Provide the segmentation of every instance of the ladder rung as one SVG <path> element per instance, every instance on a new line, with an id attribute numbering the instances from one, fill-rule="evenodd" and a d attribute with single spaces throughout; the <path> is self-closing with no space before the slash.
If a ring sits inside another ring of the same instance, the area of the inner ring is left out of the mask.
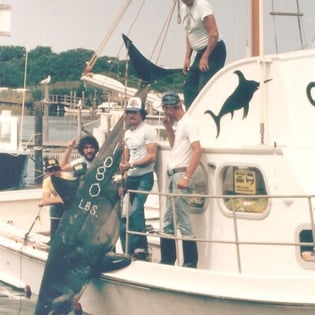
<path id="1" fill-rule="evenodd" d="M 285 12 L 270 12 L 270 15 L 281 16 L 296 16 L 300 17 L 304 15 L 303 13 Z"/>

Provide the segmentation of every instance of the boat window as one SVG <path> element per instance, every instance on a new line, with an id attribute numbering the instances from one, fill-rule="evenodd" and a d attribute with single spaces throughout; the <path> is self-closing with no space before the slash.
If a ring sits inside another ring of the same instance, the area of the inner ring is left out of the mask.
<path id="1" fill-rule="evenodd" d="M 194 194 L 206 195 L 207 193 L 207 174 L 203 166 L 199 165 L 194 173 L 193 178 L 194 185 L 192 193 L 196 196 L 191 197 L 190 200 L 191 211 L 195 213 L 199 213 L 204 211 L 206 202 L 206 198 L 204 197 L 199 197 Z"/>
<path id="2" fill-rule="evenodd" d="M 299 237 L 300 243 L 304 243 L 300 245 L 300 255 L 303 260 L 307 262 L 315 262 L 315 254 L 313 241 L 313 237 L 312 230 L 305 229 L 301 231 L 300 232 Z M 307 244 L 308 242 L 309 244 L 309 245 Z"/>
<path id="3" fill-rule="evenodd" d="M 225 195 L 241 196 L 243 197 L 224 198 L 224 204 L 228 210 L 232 211 L 250 213 L 263 213 L 266 211 L 268 204 L 268 199 L 261 197 L 254 197 L 254 195 L 267 195 L 266 191 L 265 182 L 262 174 L 258 168 L 255 167 L 227 166 L 222 169 L 222 194 Z"/>

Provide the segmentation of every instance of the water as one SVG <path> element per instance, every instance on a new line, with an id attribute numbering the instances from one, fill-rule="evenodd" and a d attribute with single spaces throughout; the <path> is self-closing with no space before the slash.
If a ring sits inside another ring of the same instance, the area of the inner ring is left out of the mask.
<path id="1" fill-rule="evenodd" d="M 74 138 L 79 139 L 78 120 L 76 115 L 71 114 L 67 114 L 62 116 L 49 116 L 48 123 L 48 127 L 47 132 L 43 131 L 43 140 L 45 143 L 45 136 L 46 136 L 49 143 L 65 144 L 69 141 Z M 32 115 L 26 115 L 23 120 L 22 136 L 22 140 L 23 144 L 34 143 L 35 127 L 35 117 Z M 99 124 L 99 120 L 97 115 L 93 114 L 91 115 L 83 115 L 81 118 L 81 122 L 85 130 L 92 133 L 93 127 L 97 127 Z M 27 172 L 24 185 L 24 188 L 33 188 L 35 184 L 34 174 L 35 172 L 35 163 L 31 158 L 28 162 Z M 80 136 L 87 135 L 82 130 Z M 44 123 L 43 128 L 44 130 Z"/>
<path id="2" fill-rule="evenodd" d="M 33 315 L 34 313 L 36 302 L 36 297 L 31 295 L 30 299 L 26 297 L 24 291 L 17 290 L 0 282 L 0 315 Z M 49 116 L 48 126 L 49 124 L 48 137 L 49 141 L 65 142 L 66 143 L 73 138 L 77 138 L 78 134 L 77 121 L 77 117 L 74 115 L 67 115 L 63 116 Z M 31 141 L 34 139 L 35 117 L 30 115 L 24 117 L 23 130 L 22 138 L 23 142 Z M 25 180 L 25 188 L 34 188 L 34 161 L 30 159 L 28 163 L 27 176 Z M 94 115 L 87 115 L 82 117 L 82 123 L 89 125 L 85 128 L 91 132 L 93 126 L 94 127 L 98 126 L 98 122 L 92 123 L 99 117 Z"/>
<path id="3" fill-rule="evenodd" d="M 48 121 L 48 140 L 54 142 L 52 141 L 61 142 L 67 142 L 73 138 L 78 138 L 78 120 L 76 115 L 68 114 L 62 116 L 49 116 Z M 35 133 L 35 117 L 31 115 L 26 115 L 23 120 L 22 137 L 23 142 L 33 141 Z M 95 113 L 94 115 L 82 115 L 81 120 L 82 125 L 90 132 L 92 131 L 92 128 L 98 126 L 98 117 Z M 45 138 L 45 133 L 43 130 L 43 139 Z M 85 134 L 81 130 L 81 135 Z M 44 122 L 43 124 L 43 128 L 44 130 Z"/>

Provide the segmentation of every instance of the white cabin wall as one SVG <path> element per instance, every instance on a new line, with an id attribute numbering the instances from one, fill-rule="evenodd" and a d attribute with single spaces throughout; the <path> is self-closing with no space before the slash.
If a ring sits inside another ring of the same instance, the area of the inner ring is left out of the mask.
<path id="1" fill-rule="evenodd" d="M 281 145 L 310 143 L 309 131 L 314 131 L 315 108 L 309 102 L 306 96 L 306 87 L 308 83 L 315 81 L 315 56 L 314 51 L 305 51 L 300 59 L 294 60 L 295 53 L 283 54 L 280 59 L 278 55 L 266 56 L 264 60 L 264 68 L 258 58 L 251 58 L 238 62 L 233 63 L 225 67 L 213 77 L 199 94 L 188 112 L 198 123 L 202 137 L 202 147 L 209 147 L 217 146 L 221 147 L 232 146 L 261 145 L 260 125 L 264 120 L 265 128 L 264 145 L 271 145 L 275 143 Z M 272 79 L 264 84 L 263 89 L 259 88 L 253 95 L 249 107 L 249 112 L 247 118 L 243 119 L 243 109 L 235 110 L 233 120 L 230 113 L 221 118 L 221 131 L 219 136 L 216 140 L 216 127 L 212 117 L 204 112 L 209 109 L 218 114 L 225 101 L 234 91 L 238 84 L 238 79 L 234 71 L 241 70 L 247 80 L 259 81 Z M 262 92 L 265 91 L 265 106 L 261 106 L 263 99 Z M 261 74 L 264 69 L 265 75 Z M 303 76 L 298 74 L 303 72 Z"/>
<path id="2" fill-rule="evenodd" d="M 201 92 L 188 113 L 197 119 L 202 137 L 202 147 L 209 147 L 218 146 L 223 147 L 230 146 L 235 147 L 245 145 L 256 145 L 260 144 L 260 125 L 261 117 L 260 94 L 260 88 L 254 93 L 249 106 L 249 112 L 247 118 L 243 119 L 243 108 L 235 110 L 233 120 L 230 113 L 225 115 L 221 119 L 221 128 L 219 137 L 216 139 L 217 130 L 212 117 L 208 114 L 204 114 L 206 110 L 211 109 L 217 116 L 220 111 L 225 101 L 235 90 L 239 83 L 238 76 L 233 72 L 240 69 L 247 80 L 260 81 L 260 66 L 256 58 L 250 58 L 243 62 L 234 63 L 224 68 L 211 79 Z"/>
<path id="3" fill-rule="evenodd" d="M 313 49 L 313 55 L 310 55 L 309 52 L 305 52 L 305 58 L 294 60 L 289 54 L 287 60 L 285 57 L 282 61 L 281 59 L 283 83 L 287 100 L 287 108 L 289 116 L 289 121 L 291 129 L 291 140 L 290 145 L 304 146 L 314 146 L 314 141 L 313 137 L 315 130 L 315 108 L 309 101 L 306 94 L 306 89 L 308 84 L 315 81 L 315 55 Z"/>
<path id="4" fill-rule="evenodd" d="M 265 242 L 294 243 L 298 237 L 300 222 L 309 222 L 308 199 L 295 199 L 290 197 L 282 199 L 272 199 L 269 204 L 269 208 L 264 215 L 248 213 L 237 213 L 238 238 L 240 242 Z M 217 162 L 217 169 L 215 181 L 217 182 L 216 189 L 214 193 L 218 195 L 222 194 L 220 187 L 220 171 L 224 165 L 249 165 L 258 167 L 263 173 L 269 195 L 287 195 L 294 192 L 299 192 L 303 190 L 303 183 L 297 180 L 292 166 L 280 152 L 273 154 L 259 154 L 247 153 L 245 149 L 243 154 L 223 154 L 209 153 L 209 160 Z M 241 269 L 242 273 L 253 273 L 281 275 L 287 272 L 283 266 L 289 265 L 298 275 L 309 271 L 301 267 L 301 259 L 298 252 L 298 247 L 290 246 L 257 246 L 249 244 L 242 244 L 240 248 Z M 212 232 L 211 239 L 235 241 L 234 226 L 231 212 L 225 211 L 222 202 L 216 202 L 212 211 Z M 237 272 L 236 244 L 229 245 L 213 244 L 207 249 L 211 254 L 211 260 L 207 266 L 213 270 Z M 253 265 L 253 260 L 258 262 Z"/>

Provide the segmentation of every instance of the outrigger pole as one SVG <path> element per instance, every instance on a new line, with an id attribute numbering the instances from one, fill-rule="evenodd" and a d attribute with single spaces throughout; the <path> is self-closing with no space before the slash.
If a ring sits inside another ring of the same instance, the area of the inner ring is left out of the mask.
<path id="1" fill-rule="evenodd" d="M 121 19 L 127 10 L 132 0 L 126 0 L 124 4 L 122 6 L 118 14 L 115 19 L 110 28 L 105 35 L 100 45 L 90 60 L 87 64 L 83 72 L 83 74 L 87 74 L 92 69 L 98 58 L 100 54 L 103 50 L 109 39 L 115 30 Z"/>

